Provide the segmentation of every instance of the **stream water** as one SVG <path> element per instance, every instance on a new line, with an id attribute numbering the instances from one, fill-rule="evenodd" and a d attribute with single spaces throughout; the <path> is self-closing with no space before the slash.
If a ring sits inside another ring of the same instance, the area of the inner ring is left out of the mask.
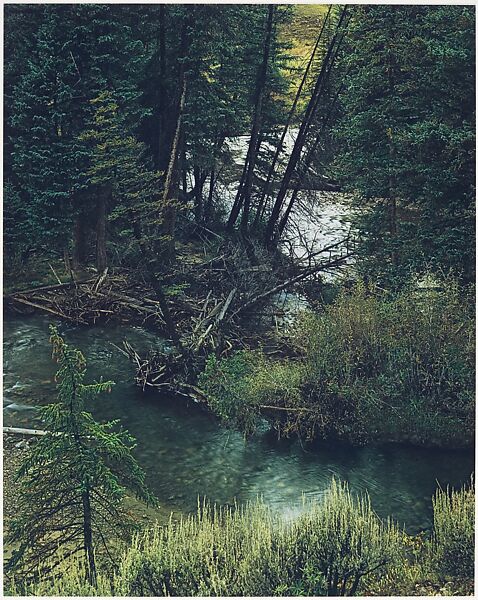
<path id="1" fill-rule="evenodd" d="M 147 473 L 148 482 L 164 506 L 182 512 L 194 511 L 199 496 L 218 503 L 243 502 L 261 496 L 269 506 L 291 518 L 301 510 L 303 498 L 320 498 L 333 476 L 346 480 L 353 491 L 360 492 L 367 490 L 377 513 L 383 517 L 391 515 L 411 533 L 431 526 L 431 498 L 438 484 L 458 486 L 467 481 L 475 467 L 472 451 L 432 450 L 398 446 L 355 448 L 335 444 L 321 445 L 306 451 L 298 441 L 284 440 L 278 442 L 273 434 L 265 432 L 246 442 L 239 433 L 222 428 L 215 419 L 196 405 L 160 396 L 157 392 L 144 393 L 133 385 L 133 368 L 128 361 L 112 344 L 120 345 L 125 338 L 142 351 L 161 343 L 153 334 L 138 327 L 113 326 L 91 328 L 69 327 L 62 325 L 61 330 L 69 343 L 81 349 L 88 360 L 88 380 L 102 377 L 117 382 L 112 393 L 100 397 L 89 408 L 98 420 L 118 419 L 137 439 L 136 457 Z M 53 377 L 55 369 L 48 340 L 48 319 L 40 316 L 9 317 L 4 322 L 4 426 L 41 426 L 35 407 L 55 399 Z"/>

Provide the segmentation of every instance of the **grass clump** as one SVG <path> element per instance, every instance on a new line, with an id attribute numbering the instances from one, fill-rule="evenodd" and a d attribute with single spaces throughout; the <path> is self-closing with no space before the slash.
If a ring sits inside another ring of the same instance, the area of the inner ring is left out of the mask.
<path id="1" fill-rule="evenodd" d="M 84 562 L 79 560 L 66 561 L 63 571 L 49 578 L 40 572 L 34 583 L 11 582 L 7 595 L 68 596 L 287 596 L 404 595 L 469 594 L 472 590 L 473 565 L 474 487 L 457 491 L 438 491 L 434 500 L 434 532 L 428 540 L 424 535 L 408 536 L 389 520 L 383 521 L 373 512 L 368 496 L 353 496 L 345 484 L 333 480 L 323 498 L 306 505 L 302 514 L 292 522 L 280 517 L 259 501 L 242 506 L 217 508 L 203 503 L 195 514 L 136 535 L 131 545 L 117 555 L 117 567 L 113 572 L 100 562 L 95 586 L 87 582 Z"/>
<path id="2" fill-rule="evenodd" d="M 97 587 L 87 584 L 84 569 L 80 562 L 72 562 L 60 577 L 44 578 L 26 587 L 12 585 L 11 593 L 64 596 L 69 595 L 164 596 L 259 596 L 353 594 L 359 591 L 361 583 L 373 571 L 387 572 L 400 555 L 400 533 L 391 522 L 383 523 L 372 511 L 368 498 L 354 498 L 345 485 L 334 482 L 322 503 L 307 505 L 305 513 L 293 523 L 275 514 L 259 501 L 242 506 L 219 508 L 204 504 L 199 507 L 197 513 L 163 527 L 156 525 L 153 530 L 137 535 L 132 544 L 119 559 L 117 570 L 113 573 L 98 571 Z"/>
<path id="3" fill-rule="evenodd" d="M 471 443 L 474 431 L 474 325 L 471 299 L 454 281 L 443 281 L 438 289 L 420 291 L 411 287 L 392 297 L 359 284 L 349 291 L 345 291 L 321 314 L 306 314 L 296 328 L 292 342 L 303 352 L 306 368 L 304 399 L 316 406 L 325 417 L 332 415 L 333 419 L 325 423 L 333 432 L 352 440 L 406 441 L 459 446 Z"/>
<path id="4" fill-rule="evenodd" d="M 295 523 L 296 552 L 302 556 L 305 579 L 304 591 L 309 595 L 346 596 L 355 595 L 364 579 L 373 573 L 383 575 L 400 560 L 402 534 L 391 521 L 382 522 L 373 511 L 368 496 L 355 497 L 350 494 L 346 485 L 338 483 L 334 480 L 322 503 L 313 506 Z M 316 586 L 312 585 L 311 575 L 315 578 Z"/>
<path id="5" fill-rule="evenodd" d="M 434 521 L 433 555 L 436 569 L 445 574 L 456 577 L 473 578 L 474 572 L 474 531 L 475 503 L 474 484 L 472 480 L 470 488 L 463 487 L 460 491 L 447 489 L 438 491 L 433 499 Z"/>

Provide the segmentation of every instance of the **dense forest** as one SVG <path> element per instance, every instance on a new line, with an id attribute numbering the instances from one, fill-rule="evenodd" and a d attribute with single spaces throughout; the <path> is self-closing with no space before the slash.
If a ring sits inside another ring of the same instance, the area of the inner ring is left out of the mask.
<path id="1" fill-rule="evenodd" d="M 69 332 L 122 328 L 125 336 L 114 352 L 131 365 L 130 381 L 160 404 L 170 399 L 188 411 L 205 411 L 224 431 L 241 432 L 245 442 L 272 430 L 278 439 L 298 440 L 304 452 L 316 452 L 316 445 L 358 447 L 396 443 L 435 452 L 472 452 L 475 434 L 475 252 L 475 12 L 472 6 L 421 5 L 7 4 L 4 8 L 4 298 L 5 321 L 23 324 L 44 314 L 52 323 L 49 336 L 58 365 L 55 403 L 27 400 L 41 407 L 35 429 L 9 427 L 9 435 L 27 436 L 24 446 L 8 442 L 6 454 L 21 452 L 14 482 L 16 514 L 6 522 L 6 592 L 15 595 L 392 595 L 473 593 L 474 482 L 469 470 L 456 489 L 438 489 L 429 501 L 433 524 L 419 535 L 406 534 L 399 523 L 377 517 L 366 494 L 358 496 L 337 479 L 291 523 L 262 501 L 214 506 L 206 496 L 194 514 L 167 521 L 161 513 L 124 418 L 100 424 L 94 411 L 95 397 L 114 388 L 107 370 L 97 383 L 85 384 L 86 362 L 81 352 L 68 346 Z M 141 525 L 125 499 L 131 495 L 154 513 Z M 140 328 L 156 341 L 142 345 L 127 335 L 128 327 Z"/>

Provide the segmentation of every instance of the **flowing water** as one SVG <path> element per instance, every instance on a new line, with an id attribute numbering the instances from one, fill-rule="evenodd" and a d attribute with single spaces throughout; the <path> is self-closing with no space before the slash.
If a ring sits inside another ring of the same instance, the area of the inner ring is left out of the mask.
<path id="1" fill-rule="evenodd" d="M 279 441 L 268 431 L 246 441 L 239 433 L 222 428 L 214 418 L 195 404 L 163 397 L 154 391 L 144 393 L 133 385 L 133 369 L 126 358 L 111 344 L 120 345 L 124 338 L 141 351 L 162 342 L 152 334 L 138 327 L 111 326 L 91 328 L 69 327 L 62 325 L 61 330 L 69 343 L 83 350 L 88 362 L 88 380 L 102 377 L 117 381 L 112 393 L 98 397 L 90 409 L 98 420 L 118 419 L 137 439 L 136 457 L 147 473 L 148 482 L 164 506 L 180 512 L 194 511 L 199 496 L 221 503 L 243 502 L 261 496 L 266 503 L 290 518 L 300 512 L 303 498 L 320 498 L 333 476 L 346 480 L 354 492 L 368 491 L 375 509 L 380 516 L 392 516 L 412 533 L 431 526 L 431 497 L 438 484 L 457 486 L 467 481 L 474 468 L 473 452 L 467 451 L 432 450 L 397 446 L 356 448 L 334 444 L 322 445 L 306 451 L 298 441 Z M 52 401 L 55 397 L 53 378 L 55 369 L 48 341 L 48 319 L 38 316 L 26 317 L 7 317 L 4 323 L 4 426 L 41 426 L 34 407 Z"/>

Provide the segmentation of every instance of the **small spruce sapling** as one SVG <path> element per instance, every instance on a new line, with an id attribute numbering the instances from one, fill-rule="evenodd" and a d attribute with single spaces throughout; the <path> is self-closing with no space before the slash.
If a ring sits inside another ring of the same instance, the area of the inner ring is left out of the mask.
<path id="1" fill-rule="evenodd" d="M 6 543 L 17 546 L 6 566 L 7 571 L 23 578 L 44 571 L 50 571 L 70 556 L 83 554 L 88 582 L 94 585 L 96 580 L 96 551 L 101 549 L 109 559 L 113 560 L 110 551 L 111 540 L 127 536 L 135 527 L 135 521 L 123 507 L 126 489 L 130 490 L 140 499 L 151 505 L 156 505 L 156 499 L 145 487 L 145 474 L 133 457 L 134 438 L 125 431 L 117 428 L 118 420 L 100 424 L 85 410 L 87 402 L 102 393 L 111 391 L 114 382 L 106 381 L 87 385 L 83 383 L 86 371 L 86 361 L 81 352 L 68 346 L 53 325 L 49 327 L 54 357 L 60 365 L 56 374 L 58 401 L 41 409 L 41 414 L 47 434 L 43 436 L 32 446 L 17 473 L 20 490 L 18 505 L 18 515 L 10 525 Z"/>

